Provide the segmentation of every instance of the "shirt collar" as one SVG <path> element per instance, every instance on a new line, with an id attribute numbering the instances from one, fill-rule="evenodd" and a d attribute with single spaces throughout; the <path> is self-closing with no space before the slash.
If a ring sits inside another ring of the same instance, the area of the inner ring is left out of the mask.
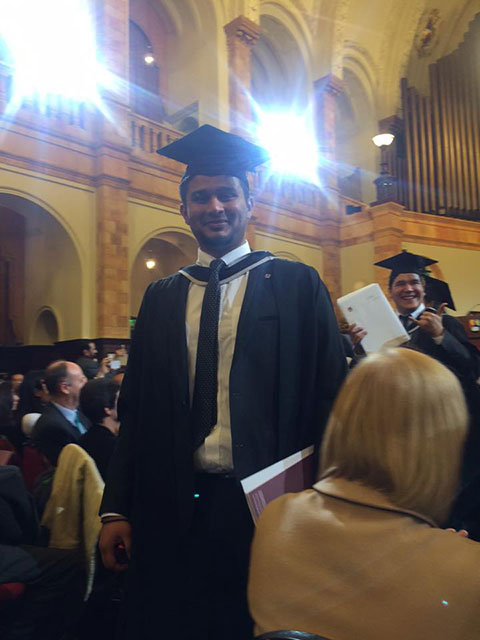
<path id="1" fill-rule="evenodd" d="M 412 317 L 415 319 L 424 311 L 426 307 L 425 306 L 422 302 L 413 313 L 412 311 L 412 313 L 408 315 Z"/>
<path id="2" fill-rule="evenodd" d="M 73 409 L 67 408 L 54 402 L 51 403 L 62 413 L 62 414 L 69 422 L 76 426 L 75 423 L 76 418 L 77 414 L 77 410 Z"/>
<path id="3" fill-rule="evenodd" d="M 240 246 L 234 249 L 223 256 L 220 257 L 225 263 L 228 266 L 232 264 L 249 253 L 251 252 L 249 244 L 246 239 Z M 198 253 L 197 264 L 203 266 L 209 267 L 211 262 L 216 258 L 208 254 L 199 248 Z"/>

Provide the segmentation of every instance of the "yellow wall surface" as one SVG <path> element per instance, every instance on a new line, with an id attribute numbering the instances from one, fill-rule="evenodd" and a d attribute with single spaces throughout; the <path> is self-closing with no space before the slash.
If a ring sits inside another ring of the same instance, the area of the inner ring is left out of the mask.
<path id="1" fill-rule="evenodd" d="M 26 251 L 25 274 L 26 287 L 25 306 L 26 322 L 28 343 L 38 344 L 35 328 L 40 309 L 49 308 L 58 320 L 58 340 L 66 340 L 78 337 L 82 333 L 80 306 L 80 300 L 78 293 L 81 289 L 82 276 L 78 254 L 71 240 L 61 225 L 51 216 L 43 210 L 37 210 L 37 214 L 28 216 L 26 232 Z"/>
<path id="2" fill-rule="evenodd" d="M 341 274 L 342 296 L 354 290 L 375 282 L 375 277 L 373 264 L 374 260 L 374 242 L 363 243 L 345 247 L 341 249 Z"/>
<path id="3" fill-rule="evenodd" d="M 30 335 L 39 312 L 46 306 L 51 307 L 57 316 L 60 340 L 94 336 L 96 331 L 95 303 L 96 287 L 96 248 L 95 197 L 93 189 L 80 184 L 6 165 L 0 165 L 0 196 L 23 198 L 14 209 L 26 217 L 27 224 L 26 267 L 26 339 Z"/>
<path id="4" fill-rule="evenodd" d="M 453 315 L 465 315 L 476 305 L 480 304 L 480 251 L 429 245 L 417 243 L 403 243 L 402 248 L 414 253 L 438 260 L 438 267 L 444 280 L 448 282 L 456 308 L 456 312 L 448 311 Z M 432 272 L 432 276 L 439 277 L 436 273 Z"/>
<path id="5" fill-rule="evenodd" d="M 322 275 L 323 269 L 321 247 L 281 237 L 266 235 L 256 231 L 255 238 L 255 250 L 267 250 L 279 257 L 285 258 L 302 262 L 313 267 Z"/>

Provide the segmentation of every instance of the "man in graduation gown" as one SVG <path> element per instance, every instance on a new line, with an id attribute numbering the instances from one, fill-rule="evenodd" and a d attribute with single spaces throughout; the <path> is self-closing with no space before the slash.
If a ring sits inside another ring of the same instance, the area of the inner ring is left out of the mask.
<path id="1" fill-rule="evenodd" d="M 376 265 L 390 270 L 389 291 L 402 323 L 409 335 L 409 340 L 406 346 L 417 349 L 438 360 L 451 369 L 457 376 L 465 388 L 470 386 L 480 376 L 480 353 L 470 342 L 460 322 L 443 312 L 447 306 L 455 310 L 449 289 L 446 283 L 426 275 L 426 268 L 437 261 L 403 250 L 401 253 L 376 263 Z M 350 336 L 354 344 L 358 344 L 366 334 L 362 327 L 353 326 L 350 330 Z M 428 296 L 431 301 L 435 301 L 437 308 L 425 306 L 426 288 L 428 288 Z"/>
<path id="2" fill-rule="evenodd" d="M 104 525 L 99 543 L 106 566 L 119 569 L 123 566 L 114 545 L 121 543 L 127 550 L 129 587 L 125 606 L 124 637 L 156 638 L 170 634 L 177 639 L 247 640 L 253 633 L 245 599 L 249 549 L 253 526 L 239 480 L 311 444 L 319 444 L 327 415 L 345 374 L 346 363 L 335 318 L 327 290 L 315 270 L 303 264 L 278 259 L 267 252 L 251 252 L 244 233 L 253 208 L 245 172 L 268 159 L 264 150 L 238 137 L 206 125 L 159 152 L 189 165 L 180 187 L 182 215 L 199 243 L 198 263 L 150 285 L 145 294 L 137 322 L 119 402 L 121 426 L 117 447 L 112 459 L 101 510 Z"/>
<path id="3" fill-rule="evenodd" d="M 446 306 L 455 309 L 448 286 L 443 282 L 432 278 L 425 273 L 427 267 L 437 261 L 405 251 L 375 264 L 391 270 L 389 281 L 390 294 L 409 336 L 408 346 L 419 350 L 435 358 L 451 369 L 455 373 L 466 391 L 472 383 L 474 383 L 480 374 L 480 353 L 470 342 L 460 322 L 453 317 L 444 313 Z M 424 306 L 427 286 L 429 298 L 437 301 L 437 308 Z"/>

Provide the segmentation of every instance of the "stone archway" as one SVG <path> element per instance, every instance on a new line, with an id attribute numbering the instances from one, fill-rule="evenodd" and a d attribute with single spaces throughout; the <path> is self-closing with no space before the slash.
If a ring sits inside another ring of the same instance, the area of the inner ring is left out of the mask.
<path id="1" fill-rule="evenodd" d="M 0 241 L 0 258 L 2 269 L 1 298 L 9 297 L 10 318 L 6 320 L 14 331 L 14 338 L 3 335 L 0 344 L 34 344 L 37 335 L 41 335 L 44 340 L 52 338 L 70 339 L 81 335 L 82 302 L 81 292 L 82 278 L 81 264 L 77 249 L 70 234 L 60 221 L 39 204 L 19 195 L 8 193 L 0 193 L 0 229 L 8 228 L 11 233 L 2 233 Z M 48 310 L 53 317 L 47 314 L 39 320 L 39 310 Z M 59 336 L 59 326 L 63 329 Z"/>
<path id="2" fill-rule="evenodd" d="M 292 33 L 278 17 L 263 13 L 260 17 L 261 34 L 252 52 L 252 70 L 251 89 L 252 97 L 261 107 L 277 110 L 287 109 L 292 110 L 305 109 L 308 103 L 311 91 L 310 82 L 310 72 L 305 62 L 305 51 Z M 285 91 L 287 85 L 289 90 Z"/>
<path id="3" fill-rule="evenodd" d="M 186 234 L 173 231 L 158 233 L 146 241 L 137 254 L 133 263 L 131 272 L 130 315 L 136 317 L 145 289 L 150 283 L 175 272 L 183 266 L 195 262 L 197 253 L 197 245 L 194 239 Z M 145 265 L 148 260 L 154 261 L 155 265 L 150 269 Z"/>

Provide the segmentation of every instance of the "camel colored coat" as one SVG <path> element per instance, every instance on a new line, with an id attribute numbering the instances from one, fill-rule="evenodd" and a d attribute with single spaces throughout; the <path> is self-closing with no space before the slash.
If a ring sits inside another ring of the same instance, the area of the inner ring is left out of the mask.
<path id="1" fill-rule="evenodd" d="M 480 544 L 439 528 L 428 517 L 396 507 L 382 493 L 342 479 L 326 479 L 315 484 L 312 490 L 283 496 L 267 506 L 259 521 L 252 549 L 249 588 L 249 602 L 257 633 L 281 629 L 293 629 L 316 633 L 332 640 L 471 640 L 480 639 Z"/>

